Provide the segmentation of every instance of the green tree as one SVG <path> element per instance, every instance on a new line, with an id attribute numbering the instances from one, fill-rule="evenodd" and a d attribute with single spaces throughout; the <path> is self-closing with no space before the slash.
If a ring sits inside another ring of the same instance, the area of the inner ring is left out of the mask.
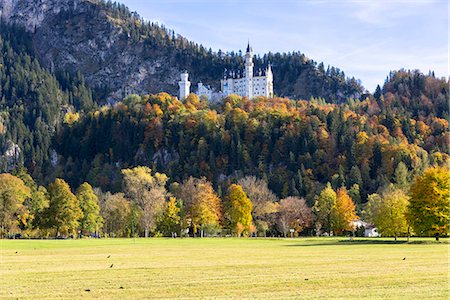
<path id="1" fill-rule="evenodd" d="M 144 236 L 148 237 L 151 229 L 156 225 L 156 218 L 163 210 L 165 201 L 167 194 L 165 187 L 168 177 L 164 174 L 156 172 L 153 176 L 151 168 L 140 166 L 132 169 L 126 169 L 122 170 L 124 177 L 125 188 L 127 196 L 141 208 L 142 212 L 142 217 L 141 222 L 144 229 Z"/>
<path id="2" fill-rule="evenodd" d="M 332 222 L 333 210 L 336 204 L 337 198 L 336 192 L 332 188 L 330 183 L 327 183 L 327 186 L 322 190 L 317 199 L 314 205 L 313 210 L 316 215 L 316 223 L 318 223 L 315 228 L 322 228 L 330 234 L 332 229 Z"/>
<path id="3" fill-rule="evenodd" d="M 77 198 L 78 198 L 83 215 L 80 221 L 80 228 L 82 233 L 86 235 L 92 233 L 98 234 L 102 227 L 103 223 L 103 219 L 100 214 L 100 210 L 97 196 L 94 191 L 91 185 L 85 182 L 77 189 L 76 194 Z"/>
<path id="4" fill-rule="evenodd" d="M 393 236 L 397 241 L 397 237 L 408 232 L 408 224 L 406 216 L 409 198 L 402 190 L 392 186 L 381 195 L 375 194 L 369 195 L 366 210 L 368 220 L 374 224 L 383 236 Z"/>
<path id="5" fill-rule="evenodd" d="M 15 225 L 18 225 L 18 217 L 20 220 L 19 212 L 23 206 L 24 201 L 31 196 L 30 190 L 24 183 L 21 179 L 8 173 L 4 173 L 0 175 L 0 220 L 1 230 L 0 235 L 3 236 L 5 232 L 9 232 Z"/>
<path id="6" fill-rule="evenodd" d="M 420 176 L 416 178 L 410 190 L 410 200 L 408 208 L 408 218 L 415 233 L 421 235 L 426 235 L 433 234 L 438 241 L 440 235 L 447 235 L 449 231 L 450 213 L 450 192 L 449 188 L 450 184 L 450 174 L 448 169 L 444 167 L 433 167 L 428 169 Z"/>
<path id="7" fill-rule="evenodd" d="M 45 212 L 48 228 L 54 228 L 56 231 L 56 236 L 63 234 L 71 234 L 76 235 L 76 230 L 79 226 L 79 221 L 83 216 L 83 215 L 78 198 L 72 193 L 68 184 L 62 179 L 57 178 L 54 182 L 50 183 L 48 187 L 49 201 L 50 199 L 49 206 Z"/>
<path id="8" fill-rule="evenodd" d="M 360 208 L 361 204 L 361 200 L 360 187 L 358 184 L 353 184 L 349 191 L 348 192 L 349 195 L 352 199 L 355 204 Z"/>
<path id="9" fill-rule="evenodd" d="M 400 162 L 397 166 L 394 173 L 394 181 L 396 185 L 400 188 L 405 189 L 407 188 L 409 184 L 408 181 L 408 169 L 404 163 L 402 162 Z"/>
<path id="10" fill-rule="evenodd" d="M 243 190 L 241 186 L 236 184 L 232 184 L 228 189 L 227 203 L 226 208 L 226 214 L 228 219 L 230 223 L 231 228 L 239 237 L 243 233 L 250 233 L 250 227 L 252 224 L 252 203 Z"/>

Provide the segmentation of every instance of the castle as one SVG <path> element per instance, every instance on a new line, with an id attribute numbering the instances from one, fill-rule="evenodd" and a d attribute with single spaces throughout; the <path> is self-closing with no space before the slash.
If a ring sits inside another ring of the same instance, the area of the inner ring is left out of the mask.
<path id="1" fill-rule="evenodd" d="M 204 96 L 210 101 L 220 99 L 231 94 L 248 97 L 250 99 L 257 96 L 273 97 L 273 76 L 270 62 L 265 70 L 259 69 L 254 76 L 254 69 L 252 48 L 248 44 L 245 56 L 245 69 L 242 71 L 225 71 L 223 79 L 221 79 L 221 92 L 215 92 L 211 87 L 204 85 L 200 82 L 198 83 L 197 94 L 199 97 Z M 186 71 L 181 74 L 181 79 L 179 82 L 179 95 L 180 99 L 186 98 L 190 92 L 190 86 L 191 84 L 188 79 L 188 74 Z"/>

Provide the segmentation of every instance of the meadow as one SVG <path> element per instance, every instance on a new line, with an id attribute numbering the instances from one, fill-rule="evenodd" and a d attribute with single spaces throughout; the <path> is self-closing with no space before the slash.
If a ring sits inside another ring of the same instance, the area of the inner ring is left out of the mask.
<path id="1" fill-rule="evenodd" d="M 449 299 L 449 245 L 447 240 L 437 243 L 430 239 L 412 239 L 410 243 L 403 241 L 396 243 L 391 239 L 371 239 L 357 238 L 351 242 L 346 238 L 245 239 L 224 238 L 184 239 L 133 239 L 29 240 L 0 240 L 0 299 L 126 299 L 171 298 L 194 299 L 298 299 L 337 298 L 416 299 Z"/>

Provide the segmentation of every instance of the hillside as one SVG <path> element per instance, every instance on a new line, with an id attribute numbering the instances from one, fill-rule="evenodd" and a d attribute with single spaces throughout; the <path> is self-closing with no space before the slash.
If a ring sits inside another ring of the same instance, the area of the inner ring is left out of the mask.
<path id="1" fill-rule="evenodd" d="M 34 57 L 29 34 L 20 29 L 7 27 L 0 23 L 0 145 L 0 171 L 9 171 L 18 165 L 25 164 L 34 176 L 39 177 L 51 166 L 50 162 L 53 152 L 51 148 L 52 140 L 57 128 L 61 125 L 66 112 L 78 110 L 90 110 L 95 107 L 92 98 L 90 89 L 85 86 L 83 78 L 79 73 L 72 76 L 65 73 L 55 76 L 42 67 L 38 60 Z"/>
<path id="2" fill-rule="evenodd" d="M 329 181 L 335 189 L 344 186 L 356 193 L 356 203 L 365 202 L 367 195 L 375 192 L 389 184 L 404 180 L 410 180 L 430 165 L 447 163 L 449 157 L 447 112 L 441 101 L 448 98 L 448 81 L 414 72 L 399 71 L 391 74 L 391 78 L 384 86 L 385 93 L 362 101 L 350 101 L 346 105 L 327 104 L 320 100 L 304 101 L 293 101 L 286 98 L 265 99 L 259 98 L 252 101 L 235 96 L 228 97 L 220 105 L 208 105 L 192 95 L 183 103 L 165 93 L 142 96 L 131 96 L 111 107 L 103 107 L 70 126 L 64 126 L 57 137 L 55 146 L 61 157 L 61 163 L 64 168 L 59 170 L 58 176 L 64 176 L 74 187 L 85 180 L 106 190 L 119 190 L 121 182 L 120 169 L 136 165 L 146 165 L 167 174 L 171 180 L 180 182 L 190 176 L 199 177 L 204 176 L 216 186 L 225 185 L 245 175 L 255 175 L 266 180 L 273 191 L 279 196 L 298 195 L 305 197 L 311 205 L 316 194 Z M 393 93 L 392 86 L 403 85 L 402 92 Z M 410 91 L 418 91 L 416 95 L 404 96 Z M 425 83 L 420 89 L 416 84 L 421 82 Z M 401 82 L 411 82 L 408 88 Z M 411 105 L 407 106 L 400 105 L 406 101 Z"/>
<path id="3" fill-rule="evenodd" d="M 59 71 L 76 73 L 78 70 L 86 78 L 86 82 L 94 89 L 96 101 L 101 102 L 108 98 L 119 100 L 125 95 L 132 93 L 143 94 L 166 92 L 176 96 L 180 70 L 187 70 L 191 73 L 194 83 L 201 81 L 217 88 L 224 69 L 236 69 L 242 65 L 242 59 L 238 53 L 218 51 L 214 52 L 182 37 L 160 25 L 146 22 L 135 13 L 129 11 L 124 5 L 108 2 L 89 0 L 0 0 L 0 14 L 4 22 L 24 27 L 31 35 L 33 49 L 41 64 L 53 72 Z M 342 102 L 351 97 L 358 98 L 364 90 L 355 79 L 348 79 L 342 71 L 333 67 L 324 67 L 323 63 L 318 64 L 299 52 L 293 53 L 270 53 L 260 57 L 255 57 L 255 68 L 266 65 L 270 60 L 273 66 L 275 95 L 302 99 L 319 96 L 329 102 Z"/>

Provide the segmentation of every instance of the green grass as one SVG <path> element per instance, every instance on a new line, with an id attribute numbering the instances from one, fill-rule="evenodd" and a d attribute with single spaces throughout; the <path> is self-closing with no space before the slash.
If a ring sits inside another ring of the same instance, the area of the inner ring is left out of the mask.
<path id="1" fill-rule="evenodd" d="M 449 299 L 449 278 L 448 241 L 435 243 L 430 239 L 413 239 L 414 243 L 392 243 L 392 239 L 360 239 L 350 242 L 343 238 L 301 238 L 297 239 L 156 239 L 48 240 L 0 240 L 0 299 L 75 299 L 88 298 L 117 299 L 180 298 L 188 299 L 211 298 L 253 299 L 257 298 L 272 299 L 326 298 Z"/>

